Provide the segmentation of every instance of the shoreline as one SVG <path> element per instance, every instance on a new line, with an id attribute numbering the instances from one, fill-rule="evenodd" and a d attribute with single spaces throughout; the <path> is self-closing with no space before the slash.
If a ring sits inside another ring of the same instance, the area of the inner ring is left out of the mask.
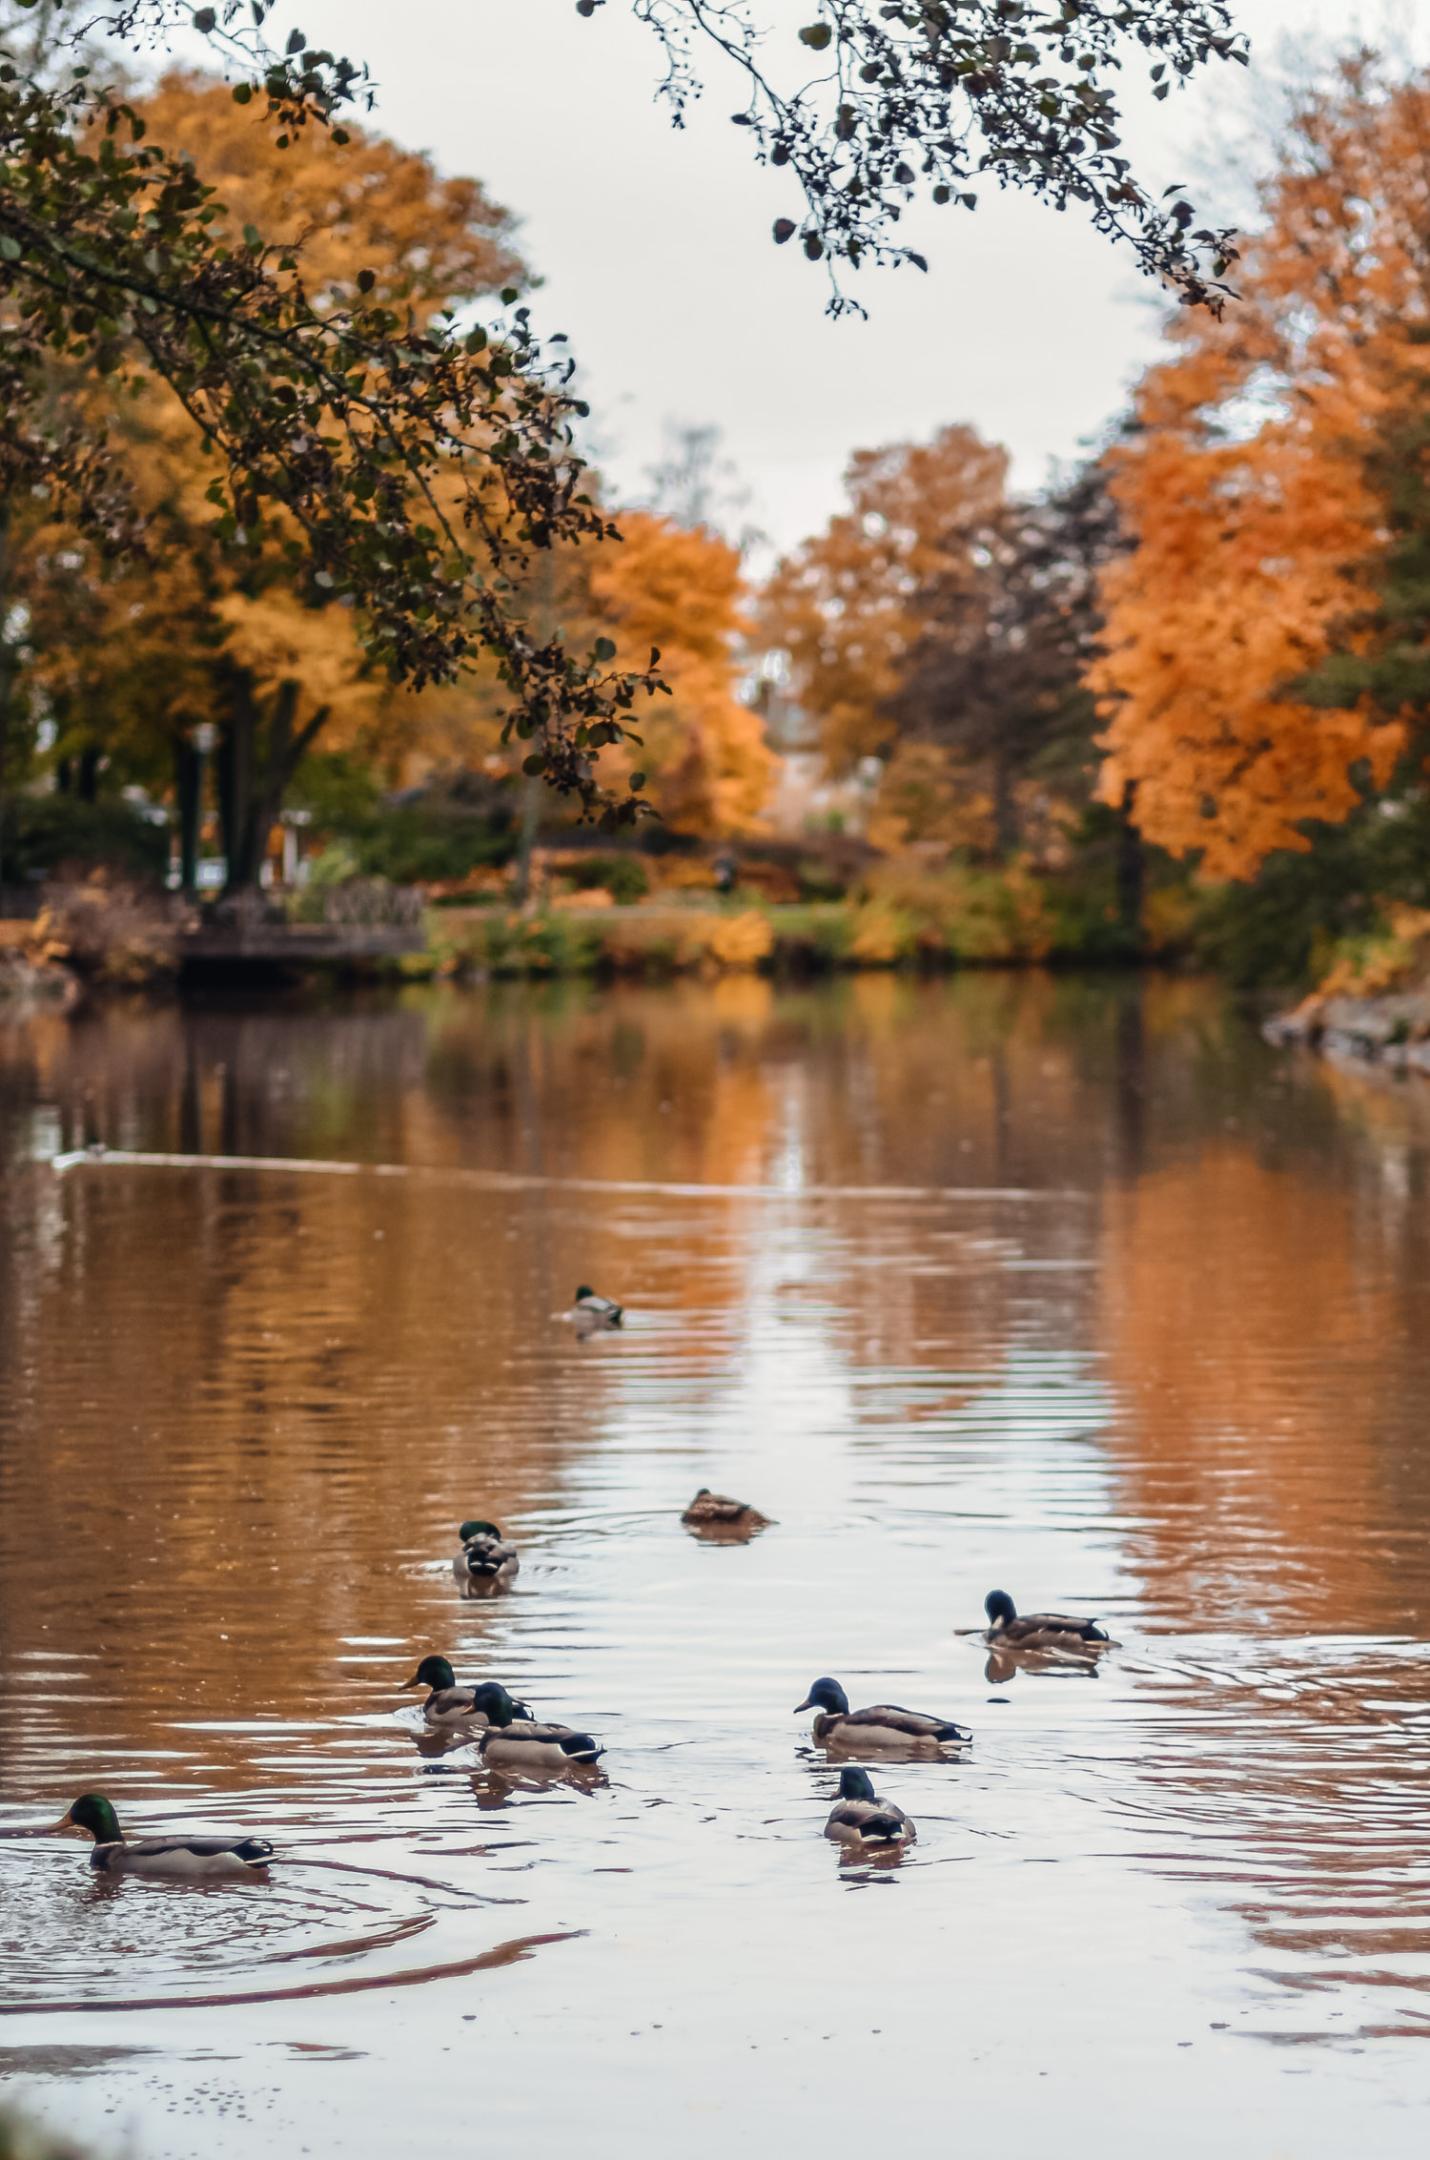
<path id="1" fill-rule="evenodd" d="M 1411 1073 L 1430 1077 L 1430 987 L 1362 996 L 1314 993 L 1295 1007 L 1272 1016 L 1263 1026 L 1264 1037 L 1276 1047 L 1300 1048 L 1337 1061 L 1375 1067 L 1398 1074 Z"/>

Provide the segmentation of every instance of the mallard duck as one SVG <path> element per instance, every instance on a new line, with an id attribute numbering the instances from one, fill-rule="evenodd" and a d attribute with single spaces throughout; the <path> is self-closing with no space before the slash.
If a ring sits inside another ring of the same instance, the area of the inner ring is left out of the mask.
<path id="1" fill-rule="evenodd" d="M 865 1769 L 850 1767 L 841 1772 L 838 1800 L 825 1825 L 825 1836 L 848 1847 L 887 1851 L 911 1843 L 916 1835 L 914 1822 L 895 1804 L 876 1796 L 873 1784 Z"/>
<path id="2" fill-rule="evenodd" d="M 123 1836 L 113 1804 L 101 1794 L 89 1793 L 78 1798 L 58 1827 L 83 1829 L 95 1839 L 89 1865 L 98 1872 L 114 1875 L 131 1874 L 156 1878 L 193 1880 L 250 1876 L 267 1867 L 275 1849 L 269 1841 L 255 1837 L 169 1836 L 130 1841 Z"/>
<path id="3" fill-rule="evenodd" d="M 535 1722 L 525 1705 L 515 1702 L 499 1683 L 487 1683 L 475 1690 L 476 1704 L 486 1723 L 475 1739 L 485 1765 L 497 1770 L 564 1772 L 575 1766 L 594 1764 L 605 1751 L 592 1736 L 559 1724 Z"/>
<path id="4" fill-rule="evenodd" d="M 1095 1655 L 1104 1649 L 1118 1647 L 1095 1621 L 1066 1615 L 1045 1612 L 1019 1616 L 1012 1597 L 1001 1589 L 989 1593 L 984 1602 L 989 1624 L 986 1637 L 990 1644 L 1015 1648 L 1069 1649 L 1082 1656 Z"/>
<path id="5" fill-rule="evenodd" d="M 681 1517 L 682 1524 L 696 1530 L 747 1536 L 768 1526 L 770 1520 L 751 1505 L 713 1492 L 708 1488 L 701 1487 Z"/>
<path id="6" fill-rule="evenodd" d="M 620 1328 L 623 1320 L 623 1307 L 607 1298 L 600 1296 L 588 1285 L 582 1284 L 576 1290 L 571 1315 L 579 1328 L 586 1332 Z"/>
<path id="7" fill-rule="evenodd" d="M 485 1726 L 488 1714 L 478 1699 L 484 1693 L 484 1684 L 458 1686 L 451 1663 L 440 1655 L 428 1655 L 422 1659 L 413 1678 L 402 1684 L 405 1689 L 425 1686 L 429 1692 L 423 1706 L 424 1722 L 433 1728 L 444 1731 Z M 516 1714 L 529 1718 L 530 1712 L 525 1705 L 516 1705 Z"/>
<path id="8" fill-rule="evenodd" d="M 805 1700 L 796 1707 L 795 1715 L 814 1708 L 813 1740 L 820 1746 L 859 1752 L 876 1751 L 931 1757 L 942 1757 L 950 1747 L 969 1742 L 971 1733 L 949 1720 L 887 1704 L 851 1711 L 845 1691 L 838 1682 L 825 1676 L 813 1683 Z"/>
<path id="9" fill-rule="evenodd" d="M 519 1558 L 516 1546 L 505 1540 L 496 1524 L 481 1520 L 469 1520 L 461 1525 L 458 1535 L 463 1550 L 452 1561 L 452 1572 L 464 1595 L 477 1596 L 510 1586 L 519 1571 Z"/>

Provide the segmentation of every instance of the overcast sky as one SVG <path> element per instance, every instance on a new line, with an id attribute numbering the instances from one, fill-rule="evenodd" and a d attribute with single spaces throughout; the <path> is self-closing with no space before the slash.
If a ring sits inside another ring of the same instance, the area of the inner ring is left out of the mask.
<path id="1" fill-rule="evenodd" d="M 786 177 L 754 167 L 747 133 L 728 124 L 740 98 L 712 61 L 708 92 L 694 126 L 677 135 L 655 99 L 660 49 L 627 0 L 610 0 L 588 21 L 562 0 L 289 0 L 278 20 L 369 62 L 380 87 L 374 121 L 402 142 L 431 152 L 443 170 L 473 174 L 522 219 L 522 247 L 545 283 L 534 305 L 542 329 L 567 331 L 580 358 L 603 470 L 625 500 L 640 498 L 666 422 L 717 423 L 751 497 L 749 515 L 783 547 L 819 526 L 840 501 L 840 471 L 854 448 L 928 434 L 947 421 L 966 420 L 1012 448 L 1018 477 L 1032 483 L 1103 428 L 1156 344 L 1160 305 L 1132 267 L 1078 220 L 1015 197 L 986 197 L 975 215 L 930 211 L 919 231 L 931 272 L 869 273 L 858 282 L 870 319 L 830 321 L 821 269 L 769 240 L 774 217 L 800 210 Z M 1196 180 L 1199 209 L 1219 223 L 1244 207 L 1249 80 L 1242 70 L 1219 68 L 1203 86 L 1158 105 L 1139 99 L 1127 141 L 1151 179 Z M 1430 58 L 1430 0 L 1242 0 L 1238 13 L 1269 85 L 1286 35 L 1346 38 L 1391 27 Z M 765 19 L 805 20 L 808 0 L 752 0 Z"/>

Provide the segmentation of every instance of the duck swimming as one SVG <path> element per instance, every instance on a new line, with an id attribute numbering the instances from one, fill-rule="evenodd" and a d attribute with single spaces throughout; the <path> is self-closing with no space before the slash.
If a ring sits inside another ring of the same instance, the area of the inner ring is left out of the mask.
<path id="1" fill-rule="evenodd" d="M 971 1740 L 971 1733 L 950 1720 L 885 1704 L 851 1711 L 845 1691 L 838 1682 L 825 1676 L 813 1683 L 804 1701 L 795 1707 L 795 1714 L 814 1708 L 813 1738 L 818 1746 L 855 1752 L 879 1751 L 930 1758 L 943 1758 L 949 1749 Z"/>
<path id="2" fill-rule="evenodd" d="M 597 1294 L 589 1285 L 582 1284 L 576 1290 L 571 1315 L 580 1331 L 587 1333 L 620 1328 L 623 1321 L 623 1306 Z"/>
<path id="3" fill-rule="evenodd" d="M 244 1836 L 236 1838 L 170 1836 L 131 1841 L 124 1838 L 113 1804 L 101 1794 L 89 1793 L 78 1798 L 58 1827 L 85 1829 L 94 1840 L 90 1868 L 108 1875 L 131 1874 L 158 1879 L 205 1880 L 251 1876 L 265 1869 L 273 1854 L 273 1844 L 261 1838 Z"/>
<path id="4" fill-rule="evenodd" d="M 579 1766 L 592 1766 L 605 1751 L 592 1735 L 555 1723 L 534 1722 L 527 1707 L 514 1701 L 500 1683 L 486 1683 L 475 1690 L 475 1706 L 485 1721 L 475 1740 L 484 1764 L 496 1770 L 557 1773 Z"/>
<path id="5" fill-rule="evenodd" d="M 986 1640 L 992 1645 L 1032 1649 L 1067 1649 L 1083 1657 L 1099 1654 L 1102 1649 L 1119 1647 L 1094 1620 L 1046 1612 L 1019 1616 L 1011 1596 L 1003 1590 L 990 1591 L 984 1602 L 989 1624 Z"/>
<path id="6" fill-rule="evenodd" d="M 458 1686 L 451 1663 L 439 1654 L 423 1657 L 413 1678 L 402 1684 L 404 1688 L 425 1687 L 429 1690 L 423 1709 L 424 1722 L 438 1731 L 462 1730 L 472 1726 L 481 1727 L 487 1723 L 487 1711 L 479 1699 L 490 1684 Z M 527 1718 L 531 1714 L 525 1705 L 515 1705 L 515 1713 Z"/>
<path id="7" fill-rule="evenodd" d="M 483 1520 L 475 1519 L 462 1523 L 458 1533 L 462 1550 L 452 1561 L 452 1572 L 464 1596 L 478 1596 L 509 1587 L 519 1571 L 519 1558 L 516 1545 L 504 1539 L 497 1525 Z"/>
<path id="8" fill-rule="evenodd" d="M 869 1774 L 861 1768 L 848 1767 L 841 1772 L 838 1799 L 826 1823 L 824 1835 L 850 1848 L 883 1851 L 895 1850 L 915 1840 L 915 1823 L 894 1803 L 877 1797 Z"/>
<path id="9" fill-rule="evenodd" d="M 738 1538 L 751 1536 L 769 1525 L 769 1519 L 751 1505 L 716 1493 L 702 1486 L 681 1517 L 682 1524 L 693 1530 Z"/>

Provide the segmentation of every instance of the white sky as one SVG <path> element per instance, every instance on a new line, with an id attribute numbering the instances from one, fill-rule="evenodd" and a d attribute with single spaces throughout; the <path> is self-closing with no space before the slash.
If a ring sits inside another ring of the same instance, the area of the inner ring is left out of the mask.
<path id="1" fill-rule="evenodd" d="M 868 273 L 858 284 L 870 320 L 826 318 L 823 270 L 769 240 L 774 217 L 800 211 L 788 179 L 754 166 L 746 133 L 727 122 L 741 99 L 711 57 L 708 93 L 695 125 L 678 135 L 653 97 L 661 60 L 656 38 L 634 19 L 633 0 L 610 0 L 588 21 L 562 0 L 288 0 L 276 24 L 368 61 L 380 87 L 373 122 L 452 172 L 472 173 L 522 219 L 522 248 L 545 282 L 533 305 L 540 328 L 570 334 L 595 419 L 594 447 L 616 492 L 639 499 L 668 419 L 719 425 L 751 499 L 747 514 L 782 547 L 817 528 L 840 502 L 840 471 L 853 448 L 928 434 L 947 421 L 966 420 L 1013 449 L 1017 477 L 1031 483 L 1104 426 L 1156 344 L 1160 304 L 1129 263 L 1075 218 L 987 192 L 976 214 L 930 211 L 919 230 L 931 272 Z M 1126 142 L 1152 180 L 1195 180 L 1198 208 L 1211 222 L 1230 221 L 1245 207 L 1245 158 L 1223 147 L 1242 136 L 1255 86 L 1241 69 L 1218 68 L 1202 87 L 1157 105 L 1140 99 Z M 1391 28 L 1421 56 L 1430 57 L 1430 0 L 1242 0 L 1238 13 L 1269 79 L 1286 35 L 1349 38 Z M 763 18 L 806 20 L 806 0 L 751 0 Z"/>

